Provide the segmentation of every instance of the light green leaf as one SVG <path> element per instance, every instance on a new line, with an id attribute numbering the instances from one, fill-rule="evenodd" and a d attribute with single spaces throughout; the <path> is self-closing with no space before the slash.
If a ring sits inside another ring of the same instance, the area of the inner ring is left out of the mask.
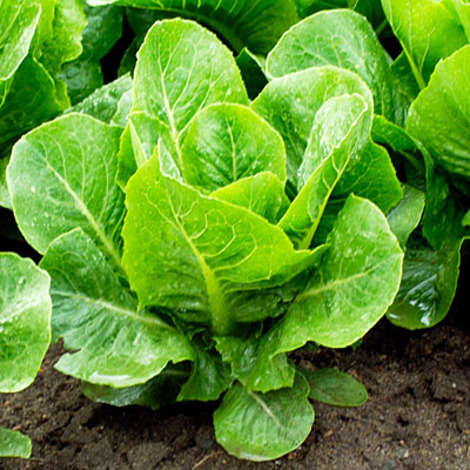
<path id="1" fill-rule="evenodd" d="M 174 0 L 88 0 L 89 5 L 99 5 L 114 4 L 132 7 L 155 9 L 157 13 L 168 16 L 178 16 L 187 17 L 206 25 L 223 36 L 233 49 L 239 51 L 245 46 L 256 53 L 267 53 L 274 45 L 282 33 L 298 20 L 295 4 L 294 0 Z"/>
<path id="2" fill-rule="evenodd" d="M 279 134 L 265 121 L 249 108 L 238 104 L 216 104 L 207 107 L 196 115 L 187 131 L 182 149 L 183 178 L 189 184 L 210 192 L 214 191 L 245 177 L 252 176 L 263 171 L 269 171 L 278 177 L 284 183 L 286 179 L 286 164 L 285 149 L 283 141 Z"/>
<path id="3" fill-rule="evenodd" d="M 315 67 L 278 78 L 270 82 L 253 103 L 253 109 L 270 123 L 282 136 L 286 145 L 288 178 L 295 185 L 297 180 L 297 172 L 303 160 L 304 154 L 310 137 L 315 115 L 323 104 L 330 98 L 347 94 L 357 94 L 363 97 L 373 110 L 372 94 L 359 76 L 352 72 L 332 66 L 323 67 Z"/>
<path id="4" fill-rule="evenodd" d="M 435 160 L 449 171 L 470 178 L 470 45 L 467 45 L 437 65 L 428 86 L 421 92 L 411 107 L 407 122 L 407 131 L 421 141 Z"/>
<path id="5" fill-rule="evenodd" d="M 448 312 L 455 294 L 459 272 L 461 241 L 447 244 L 439 250 L 435 251 L 423 245 L 418 247 L 410 246 L 406 251 L 402 283 L 396 299 L 387 314 L 388 319 L 395 325 L 412 330 L 432 327 L 441 321 Z"/>
<path id="6" fill-rule="evenodd" d="M 18 226 L 27 240 L 37 251 L 44 253 L 51 242 L 58 236 L 79 226 L 96 241 L 116 266 L 120 267 L 120 230 L 124 212 L 124 195 L 115 182 L 119 137 L 121 130 L 107 125 L 88 116 L 80 114 L 70 114 L 41 126 L 25 136 L 15 145 L 7 172 L 7 181 Z"/>
<path id="7" fill-rule="evenodd" d="M 407 56 L 419 87 L 424 88 L 439 60 L 448 56 L 461 47 L 468 43 L 468 39 L 456 15 L 449 9 L 446 1 L 440 0 L 382 0 L 383 9 L 395 35 L 400 41 Z"/>
<path id="8" fill-rule="evenodd" d="M 391 120 L 395 120 L 395 98 L 393 93 L 394 89 L 388 55 L 379 42 L 369 22 L 361 15 L 351 10 L 334 10 L 320 12 L 304 20 L 297 24 L 284 34 L 276 46 L 270 53 L 267 60 L 267 74 L 273 77 L 279 77 L 314 66 L 333 65 L 350 70 L 358 74 L 370 88 L 373 94 L 376 113 L 384 115 Z"/>
<path id="9" fill-rule="evenodd" d="M 214 414 L 214 423 L 217 441 L 231 454 L 239 458 L 257 461 L 265 461 L 280 457 L 295 449 L 305 440 L 310 432 L 314 419 L 314 411 L 307 399 L 309 388 L 304 378 L 297 374 L 294 386 L 265 394 L 250 391 L 237 384 L 231 388 Z"/>
<path id="10" fill-rule="evenodd" d="M 387 216 L 388 222 L 392 231 L 396 236 L 402 248 L 405 248 L 408 238 L 418 225 L 421 219 L 424 210 L 425 200 L 425 194 L 409 185 L 404 185 L 404 195 L 400 202 L 388 212 Z"/>
<path id="11" fill-rule="evenodd" d="M 256 55 L 246 48 L 243 48 L 242 50 L 236 58 L 237 64 L 241 72 L 250 99 L 255 99 L 268 82 L 265 71 L 265 57 Z"/>
<path id="12" fill-rule="evenodd" d="M 309 142 L 305 154 L 303 162 L 299 169 L 298 185 L 300 192 L 289 208 L 279 224 L 298 248 L 308 248 L 310 245 L 331 193 L 343 174 L 347 165 L 368 139 L 372 121 L 372 111 L 361 96 L 355 94 L 331 98 L 320 108 L 315 116 Z"/>
<path id="13" fill-rule="evenodd" d="M 244 207 L 274 224 L 278 222 L 289 206 L 289 201 L 284 191 L 284 185 L 279 178 L 270 172 L 262 172 L 253 176 L 247 177 L 221 188 L 211 194 L 212 197 L 237 205 Z"/>
<path id="14" fill-rule="evenodd" d="M 368 199 L 375 203 L 383 212 L 388 212 L 403 196 L 401 185 L 397 177 L 395 169 L 388 153 L 384 148 L 370 141 L 355 159 L 352 159 L 343 176 L 339 181 L 332 195 L 339 198 L 346 198 L 351 192 Z"/>
<path id="15" fill-rule="evenodd" d="M 52 279 L 51 292 L 53 303 L 53 331 L 55 338 L 63 337 L 65 349 L 78 351 L 63 355 L 56 366 L 59 371 L 91 383 L 122 388 L 141 384 L 156 376 L 171 362 L 175 363 L 192 359 L 192 351 L 185 338 L 181 333 L 154 314 L 138 309 L 137 301 L 123 285 L 120 278 L 101 251 L 80 228 L 54 239 L 41 262 L 41 267 L 48 271 Z"/>
<path id="16" fill-rule="evenodd" d="M 152 154 L 155 146 L 159 139 L 163 139 L 163 145 L 170 151 L 178 167 L 181 168 L 181 149 L 182 138 L 192 119 L 201 109 L 215 102 L 230 102 L 247 103 L 246 91 L 232 53 L 211 33 L 195 23 L 180 19 L 157 22 L 150 30 L 139 52 L 134 81 L 134 102 L 130 117 L 132 121 L 134 113 L 140 113 L 140 121 L 146 115 L 145 134 L 154 136 L 149 144 L 139 133 L 139 126 L 134 126 L 136 131 L 132 133 L 132 140 L 137 139 L 140 146 L 147 146 L 150 150 L 143 156 L 148 160 Z M 142 164 L 139 155 L 134 155 L 136 168 Z M 125 166 L 131 169 L 131 162 L 126 162 Z M 153 127 L 153 132 L 148 131 Z"/>
<path id="17" fill-rule="evenodd" d="M 27 132 L 41 123 L 53 118 L 70 105 L 68 100 L 62 93 L 44 67 L 31 56 L 27 56 L 13 77 L 9 91 L 4 103 L 0 110 L 0 146 Z"/>
<path id="18" fill-rule="evenodd" d="M 223 363 L 216 355 L 209 351 L 205 351 L 197 346 L 194 349 L 194 360 L 190 377 L 182 386 L 177 401 L 213 401 L 218 399 L 222 393 L 229 388 L 233 381 L 228 365 Z"/>
<path id="19" fill-rule="evenodd" d="M 49 294 L 50 279 L 46 273 L 36 267 L 31 260 L 20 258 L 17 254 L 1 253 L 0 258 L 0 393 L 7 393 L 20 391 L 32 383 L 37 373 L 50 342 L 51 333 L 50 331 L 51 301 Z"/>
<path id="20" fill-rule="evenodd" d="M 362 338 L 367 331 L 374 326 L 385 313 L 397 294 L 400 283 L 402 271 L 403 253 L 396 238 L 391 231 L 385 217 L 376 206 L 367 200 L 351 195 L 342 209 L 326 242 L 330 247 L 318 271 L 314 272 L 306 288 L 297 298 L 279 326 L 280 343 L 278 348 L 279 352 L 294 350 L 302 346 L 310 340 L 325 346 L 338 348 L 350 345 Z"/>
<path id="21" fill-rule="evenodd" d="M 119 109 L 119 106 L 124 95 L 130 91 L 132 94 L 132 80 L 129 75 L 125 75 L 98 89 L 93 93 L 82 101 L 66 111 L 69 113 L 74 112 L 86 114 L 106 123 L 114 124 L 113 120 Z M 121 127 L 125 127 L 121 122 Z"/>
<path id="22" fill-rule="evenodd" d="M 224 362 L 229 363 L 231 367 L 232 375 L 244 385 L 248 390 L 265 392 L 293 386 L 295 374 L 295 368 L 288 358 L 286 354 L 277 354 L 271 355 L 272 347 L 272 343 L 265 337 L 261 338 L 254 336 L 246 339 L 241 337 L 231 336 L 225 336 L 223 337 L 215 337 L 216 345 L 217 349 L 222 356 Z"/>
<path id="23" fill-rule="evenodd" d="M 280 286 L 308 267 L 315 261 L 315 254 L 308 251 L 295 251 L 287 237 L 280 229 L 247 210 L 213 198 L 202 196 L 193 188 L 161 175 L 159 158 L 153 158 L 136 173 L 127 186 L 127 203 L 128 212 L 123 231 L 123 237 L 125 241 L 123 262 L 129 277 L 131 286 L 137 293 L 142 304 L 169 308 L 183 318 L 200 323 L 209 323 L 218 334 L 227 334 L 235 317 L 227 300 L 238 291 Z"/>
<path id="24" fill-rule="evenodd" d="M 465 215 L 462 221 L 462 224 L 465 226 L 470 226 L 470 209 Z"/>
<path id="25" fill-rule="evenodd" d="M 40 5 L 36 2 L 32 2 L 29 0 L 2 0 L 0 3 L 0 102 L 0 108 L 9 89 L 9 82 L 29 52 L 35 31 L 37 27 L 40 15 Z"/>
<path id="26" fill-rule="evenodd" d="M 29 458 L 31 454 L 32 446 L 30 439 L 28 437 L 17 431 L 7 430 L 9 429 L 0 428 L 0 457 L 21 458 Z"/>
<path id="27" fill-rule="evenodd" d="M 304 369 L 300 369 L 300 373 L 305 377 L 310 386 L 309 398 L 313 400 L 333 406 L 342 407 L 356 407 L 366 403 L 368 396 L 367 391 L 364 386 L 350 375 L 340 371 L 337 369 L 325 368 L 312 371 Z"/>
<path id="28" fill-rule="evenodd" d="M 0 159 L 0 206 L 8 209 L 12 209 L 11 202 L 8 190 L 6 179 L 6 169 L 9 162 L 9 155 Z"/>
<path id="29" fill-rule="evenodd" d="M 124 388 L 116 388 L 83 382 L 82 387 L 83 394 L 89 399 L 99 403 L 103 403 L 119 407 L 137 405 L 150 407 L 155 410 L 175 402 L 181 386 L 188 376 L 188 372 L 179 365 L 174 366 L 168 366 L 158 375 L 146 383 Z"/>
<path id="30" fill-rule="evenodd" d="M 133 89 L 132 82 L 129 82 L 130 88 L 125 91 L 120 98 L 118 104 L 116 112 L 114 114 L 110 123 L 113 125 L 124 128 L 126 127 L 128 121 L 128 117 L 133 103 Z M 128 77 L 128 75 L 126 74 L 120 77 Z M 128 79 L 124 79 L 127 81 Z"/>

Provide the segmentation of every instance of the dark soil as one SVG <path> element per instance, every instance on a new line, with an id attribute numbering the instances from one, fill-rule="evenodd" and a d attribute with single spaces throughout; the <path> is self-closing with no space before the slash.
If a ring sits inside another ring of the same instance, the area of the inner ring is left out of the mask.
<path id="1" fill-rule="evenodd" d="M 120 409 L 89 402 L 81 393 L 79 381 L 61 375 L 52 368 L 61 351 L 60 345 L 52 346 L 35 384 L 22 393 L 2 396 L 0 403 L 0 425 L 22 430 L 33 438 L 33 458 L 29 461 L 0 459 L 0 469 L 69 470 L 75 469 L 112 470 L 247 469 L 406 470 L 470 470 L 470 333 L 465 309 L 461 308 L 438 327 L 422 332 L 408 332 L 394 327 L 384 321 L 366 337 L 362 346 L 355 350 L 303 352 L 296 356 L 299 361 L 317 367 L 337 367 L 354 375 L 366 385 L 371 395 L 368 403 L 358 409 L 338 409 L 319 404 L 315 406 L 316 422 L 309 438 L 299 449 L 284 458 L 268 463 L 251 463 L 228 456 L 215 442 L 211 421 L 212 406 L 199 404 L 178 406 L 158 412 L 136 407 Z"/>

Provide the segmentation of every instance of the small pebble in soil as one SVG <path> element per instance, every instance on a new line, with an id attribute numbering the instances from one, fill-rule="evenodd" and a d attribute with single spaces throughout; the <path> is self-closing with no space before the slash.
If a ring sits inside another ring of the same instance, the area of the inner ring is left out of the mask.
<path id="1" fill-rule="evenodd" d="M 385 461 L 383 466 L 382 469 L 383 470 L 393 470 L 397 468 L 397 467 L 394 461 L 390 460 L 386 460 L 388 461 Z"/>

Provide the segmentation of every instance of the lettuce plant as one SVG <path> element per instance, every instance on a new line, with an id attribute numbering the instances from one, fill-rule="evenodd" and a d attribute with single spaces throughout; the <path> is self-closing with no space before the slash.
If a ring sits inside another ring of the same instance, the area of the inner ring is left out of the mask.
<path id="1" fill-rule="evenodd" d="M 232 455 L 251 460 L 272 460 L 298 447 L 310 432 L 315 415 L 309 399 L 344 407 L 362 404 L 368 395 L 358 382 L 337 370 L 305 370 L 297 366 L 292 352 L 306 346 L 342 348 L 355 344 L 385 315 L 395 324 L 410 329 L 430 327 L 445 318 L 455 293 L 462 241 L 468 234 L 469 159 L 468 46 L 469 8 L 462 0 L 373 2 L 336 0 L 328 5 L 346 8 L 323 10 L 325 2 L 280 0 L 242 2 L 127 0 L 89 0 L 85 11 L 90 22 L 83 33 L 83 50 L 48 62 L 57 92 L 67 81 L 73 104 L 63 115 L 30 131 L 14 145 L 2 190 L 26 241 L 43 256 L 40 266 L 51 278 L 53 340 L 63 338 L 66 351 L 55 367 L 83 382 L 83 393 L 93 400 L 118 406 L 137 404 L 157 408 L 173 401 L 221 401 L 214 415 L 215 437 Z M 23 61 L 56 56 L 39 40 L 41 29 L 32 19 L 21 26 L 30 45 L 15 42 L 0 50 L 13 64 L 3 76 L 6 104 Z M 119 69 L 131 71 L 74 103 L 101 83 L 98 61 L 120 35 L 122 7 L 136 36 Z M 394 61 L 379 40 L 393 31 L 403 50 Z M 47 4 L 30 3 L 31 13 L 40 26 Z M 9 136 L 8 145 L 21 133 L 61 112 L 61 108 Z M 107 18 L 112 24 L 98 41 L 95 25 Z M 233 50 L 226 46 L 194 19 L 215 30 Z M 63 32 L 59 27 L 56 50 Z"/>
<path id="2" fill-rule="evenodd" d="M 0 253 L 0 393 L 10 393 L 20 391 L 32 383 L 48 347 L 50 340 L 51 299 L 49 294 L 50 280 L 48 274 L 35 266 L 31 260 L 23 259 L 12 253 Z M 31 441 L 25 436 L 17 431 L 0 428 L 0 457 L 29 457 L 31 450 Z"/>
<path id="3" fill-rule="evenodd" d="M 75 352 L 65 354 L 55 367 L 84 381 L 84 393 L 97 400 L 121 405 L 135 403 L 159 406 L 159 397 L 181 401 L 223 399 L 214 416 L 217 439 L 231 454 L 256 460 L 273 459 L 297 447 L 309 433 L 313 420 L 308 373 L 298 369 L 286 354 L 310 342 L 329 347 L 344 347 L 355 343 L 386 313 L 400 286 L 403 252 L 382 210 L 387 211 L 402 199 L 403 193 L 386 150 L 371 141 L 374 97 L 358 74 L 333 66 L 316 67 L 273 80 L 251 105 L 232 53 L 212 34 L 193 22 L 178 19 L 157 22 L 150 30 L 139 53 L 134 77 L 132 106 L 124 106 L 127 92 L 101 94 L 114 103 L 114 115 L 98 112 L 93 99 L 63 117 L 35 129 L 16 143 L 6 175 L 16 220 L 28 243 L 44 255 L 40 266 L 51 275 L 54 337 L 62 337 L 66 348 Z M 322 222 L 328 203 L 336 207 L 334 216 Z M 363 174 L 380 175 L 374 183 L 362 178 Z M 126 123 L 119 118 L 125 108 L 129 111 Z M 283 192 L 288 179 L 291 201 Z M 324 236 L 316 238 L 321 224 Z"/>

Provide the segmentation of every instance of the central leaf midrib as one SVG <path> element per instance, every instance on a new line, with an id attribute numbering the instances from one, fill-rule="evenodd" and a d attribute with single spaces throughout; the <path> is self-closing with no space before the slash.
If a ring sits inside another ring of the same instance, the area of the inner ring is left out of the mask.
<path id="1" fill-rule="evenodd" d="M 190 237 L 185 230 L 178 218 L 170 196 L 168 200 L 176 226 L 180 230 L 195 256 L 201 268 L 202 273 L 206 286 L 210 312 L 212 319 L 212 324 L 214 332 L 219 335 L 226 335 L 230 327 L 230 321 L 228 317 L 228 309 L 226 305 L 225 298 L 219 283 L 214 273 L 205 260 L 203 256 L 192 241 Z"/>
<path id="2" fill-rule="evenodd" d="M 81 214 L 86 218 L 95 232 L 108 254 L 121 272 L 124 272 L 121 264 L 121 260 L 120 256 L 108 239 L 106 235 L 87 207 L 84 203 L 70 186 L 69 184 L 50 163 L 44 155 L 43 159 L 46 165 L 56 177 L 76 203 L 76 206 Z"/>
<path id="3" fill-rule="evenodd" d="M 362 278 L 368 275 L 372 272 L 377 269 L 384 264 L 389 262 L 391 259 L 387 258 L 382 261 L 382 262 L 375 264 L 367 270 L 355 274 L 345 278 L 339 279 L 335 279 L 319 287 L 313 288 L 313 287 L 306 290 L 297 298 L 297 303 L 307 298 L 315 296 L 324 292 L 332 290 L 341 285 L 349 283 Z"/>
<path id="4" fill-rule="evenodd" d="M 295 437 L 289 427 L 282 424 L 268 405 L 257 393 L 250 390 L 246 390 L 247 394 L 256 402 L 263 411 L 269 418 L 279 429 L 284 431 L 291 439 L 295 440 Z"/>
<path id="5" fill-rule="evenodd" d="M 169 330 L 174 332 L 174 328 L 169 325 L 157 317 L 140 315 L 136 312 L 120 305 L 115 304 L 88 296 L 87 295 L 53 289 L 52 294 L 68 298 L 73 300 L 74 299 L 101 307 L 112 311 L 133 321 L 137 321 L 151 326 L 155 326 Z"/>

